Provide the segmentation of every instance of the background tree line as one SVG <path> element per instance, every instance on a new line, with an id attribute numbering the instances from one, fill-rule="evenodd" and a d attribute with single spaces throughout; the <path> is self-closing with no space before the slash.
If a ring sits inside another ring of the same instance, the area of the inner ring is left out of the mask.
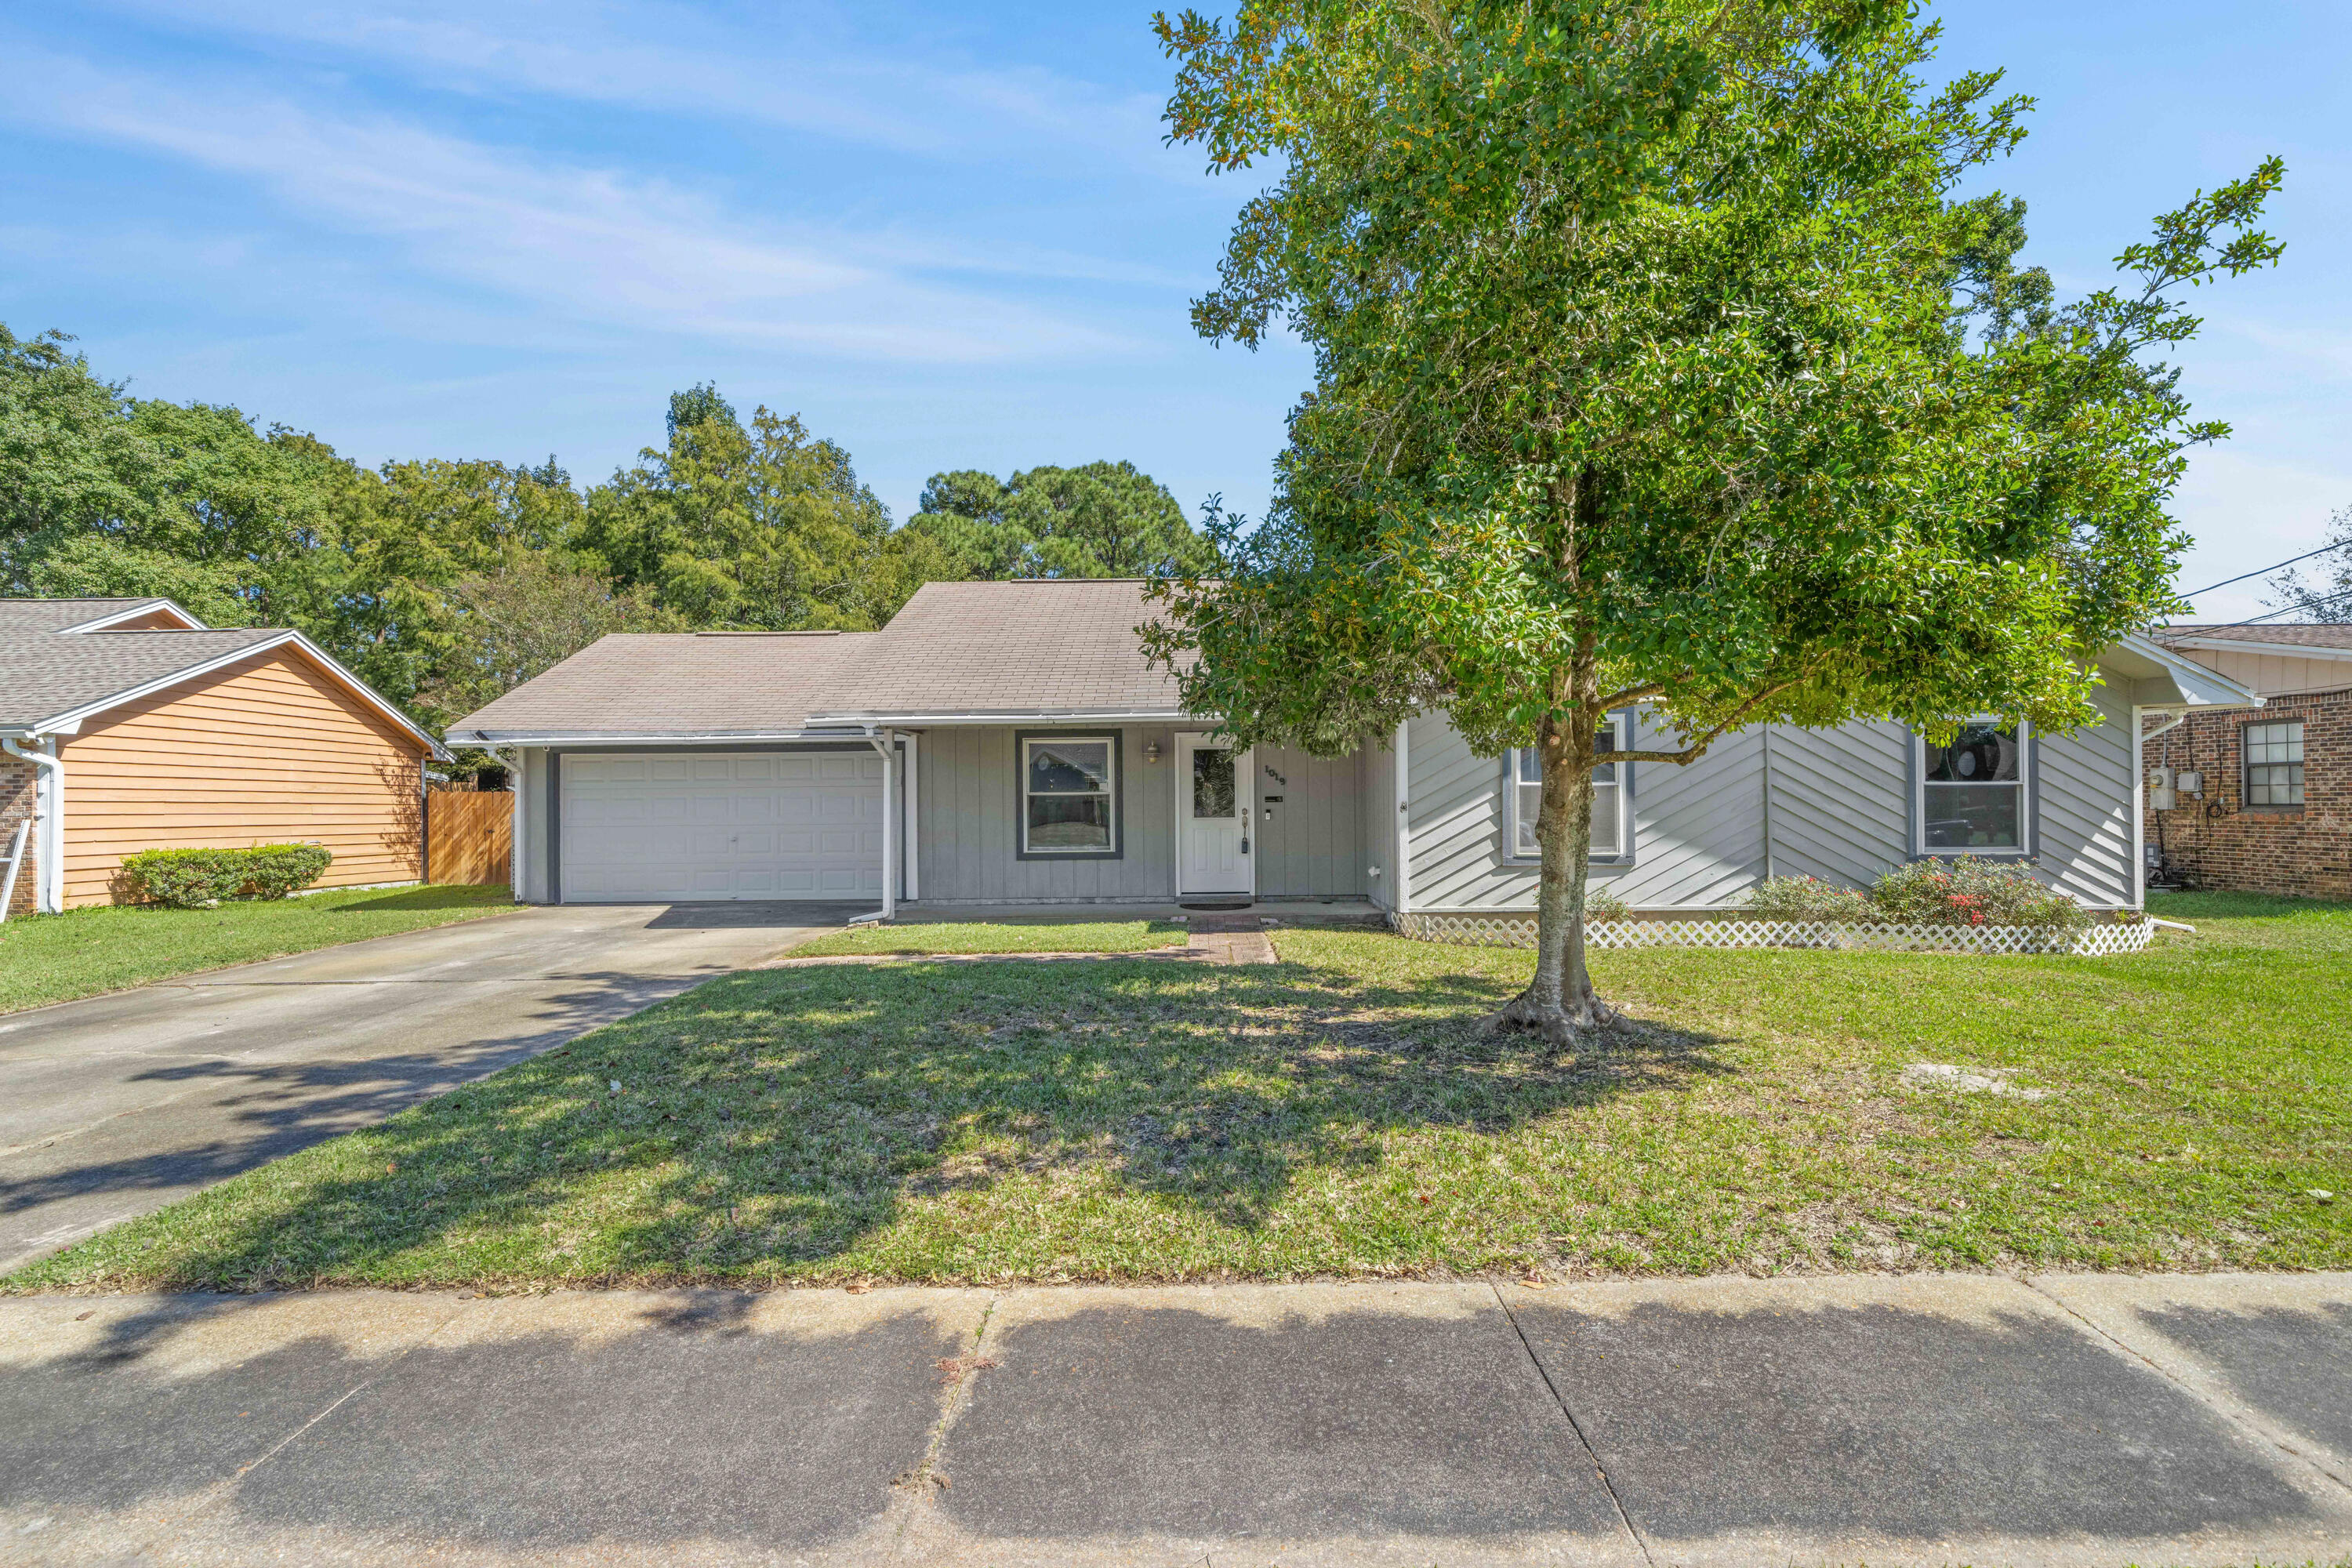
<path id="1" fill-rule="evenodd" d="M 261 428 L 234 406 L 137 398 L 98 374 L 56 331 L 23 340 L 0 324 L 0 594 L 14 596 L 165 595 L 211 625 L 297 626 L 383 693 L 436 730 L 614 630 L 877 628 L 925 582 L 1032 576 L 1138 576 L 1206 570 L 1215 558 L 1169 491 L 1127 462 L 932 477 L 916 516 L 898 527 L 840 446 L 762 406 L 747 421 L 709 384 L 670 396 L 664 440 L 604 482 L 582 487 L 559 465 L 425 458 L 362 467 L 313 435 L 279 425 Z"/>

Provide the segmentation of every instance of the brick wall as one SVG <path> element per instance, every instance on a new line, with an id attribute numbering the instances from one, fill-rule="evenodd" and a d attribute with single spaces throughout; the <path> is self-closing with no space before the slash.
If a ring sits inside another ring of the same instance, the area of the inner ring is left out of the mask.
<path id="1" fill-rule="evenodd" d="M 2185 724 L 2145 746 L 2144 763 L 2201 772 L 2205 795 L 2200 801 L 2182 795 L 2175 810 L 2147 813 L 2147 842 L 2162 844 L 2168 863 L 2193 887 L 2352 900 L 2352 688 L 2331 692 L 2272 698 L 2258 710 L 2193 715 Z M 2305 803 L 2301 808 L 2246 807 L 2242 799 L 2244 781 L 2242 731 L 2246 724 L 2298 719 L 2305 724 Z"/>
<path id="2" fill-rule="evenodd" d="M 0 879 L 5 879 L 5 857 L 13 844 L 18 822 L 34 818 L 36 811 L 36 771 L 32 765 L 0 752 Z M 26 859 L 19 870 L 8 913 L 13 916 L 30 912 L 36 905 L 37 882 L 37 840 L 39 830 L 37 824 L 26 836 Z"/>

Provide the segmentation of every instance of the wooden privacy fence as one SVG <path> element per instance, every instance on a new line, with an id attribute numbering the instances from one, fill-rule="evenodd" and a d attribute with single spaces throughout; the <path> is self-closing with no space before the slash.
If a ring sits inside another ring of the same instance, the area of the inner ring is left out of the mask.
<path id="1" fill-rule="evenodd" d="M 513 795 L 507 792 L 488 793 L 445 791 L 426 795 L 427 879 L 434 884 L 503 885 L 509 880 Z"/>

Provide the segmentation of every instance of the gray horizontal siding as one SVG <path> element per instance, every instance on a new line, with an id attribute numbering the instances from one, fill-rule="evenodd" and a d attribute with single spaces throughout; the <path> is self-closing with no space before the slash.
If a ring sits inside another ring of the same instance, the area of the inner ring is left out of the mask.
<path id="1" fill-rule="evenodd" d="M 1912 858 L 1912 732 L 1894 722 L 1859 721 L 1822 731 L 1772 725 L 1769 738 L 1772 872 L 1862 888 Z M 1725 736 L 1688 766 L 1650 761 L 1633 764 L 1636 857 L 1629 867 L 1594 866 L 1591 879 L 1639 909 L 1724 908 L 1738 904 L 1765 875 L 1766 737 L 1758 729 Z M 1531 909 L 1536 900 L 1536 871 L 1503 855 L 1501 769 L 1497 759 L 1477 757 L 1442 715 L 1416 719 L 1411 730 L 1409 797 L 1412 843 L 1412 905 L 1416 909 Z M 2127 907 L 2133 899 L 2132 712 L 2126 701 L 2100 693 L 2102 722 L 2072 734 L 2042 737 L 2034 743 L 2034 876 L 2094 907 Z M 1637 744 L 1664 747 L 1674 742 L 1643 723 Z"/>
<path id="2" fill-rule="evenodd" d="M 919 743 L 919 872 L 922 900 L 950 901 L 1072 902 L 1166 900 L 1173 896 L 1173 731 L 1166 726 L 1102 727 L 1122 733 L 1121 858 L 1115 859 L 1023 859 L 1018 857 L 1018 773 L 1013 726 L 925 730 Z M 1156 739 L 1162 755 L 1157 764 L 1144 761 L 1144 746 Z"/>
<path id="3" fill-rule="evenodd" d="M 2133 727 L 2137 721 L 2128 702 L 2103 689 L 2094 695 L 2103 721 L 2068 734 L 2047 737 L 2036 745 L 2039 805 L 2034 873 L 2042 880 L 2095 907 L 2127 907 L 2134 901 L 2137 849 L 2133 812 Z"/>

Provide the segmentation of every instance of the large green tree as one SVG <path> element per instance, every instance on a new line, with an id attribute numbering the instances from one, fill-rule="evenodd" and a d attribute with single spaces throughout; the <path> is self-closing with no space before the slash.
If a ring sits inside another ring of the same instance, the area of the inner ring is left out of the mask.
<path id="1" fill-rule="evenodd" d="M 937 543 L 941 574 L 969 581 L 1034 577 L 1108 578 L 1158 577 L 1206 571 L 1214 563 L 1213 547 L 1191 525 L 1171 491 L 1127 461 L 1098 461 L 1074 468 L 1044 467 L 1020 471 L 1001 481 L 986 472 L 965 470 L 932 475 L 905 533 Z"/>
<path id="2" fill-rule="evenodd" d="M 1958 199 L 1959 182 L 2015 142 L 2021 103 L 1977 73 L 1933 93 L 1921 81 L 1936 33 L 1894 0 L 1247 0 L 1230 26 L 1190 13 L 1159 25 L 1179 68 L 1169 123 L 1222 170 L 1271 161 L 1279 175 L 1242 210 L 1215 289 L 1194 307 L 1203 334 L 1252 345 L 1285 324 L 1314 349 L 1317 382 L 1294 414 L 1272 510 L 1254 532 L 1219 521 L 1228 570 L 1174 587 L 1150 645 L 1180 671 L 1190 707 L 1223 715 L 1232 733 L 1334 752 L 1379 739 L 1412 711 L 1442 708 L 1482 751 L 1532 744 L 1542 762 L 1538 964 L 1530 986 L 1493 1021 L 1569 1042 L 1612 1016 L 1591 986 L 1582 938 L 1597 727 L 1612 709 L 1644 703 L 1656 717 L 1643 753 L 1685 763 L 1738 727 L 1891 717 L 1937 735 L 1983 711 L 2063 731 L 2090 721 L 2095 653 L 2164 612 L 2181 538 L 2164 510 L 2189 443 L 2210 439 L 2154 355 L 2195 330 L 2174 299 L 2182 285 L 2269 262 L 2278 247 L 2252 228 L 2278 165 L 2190 203 L 2119 259 L 2135 284 L 2057 308 L 2044 279 L 2015 267 L 2022 213 L 2011 202 Z"/>
<path id="3" fill-rule="evenodd" d="M 782 630 L 814 628 L 867 629 L 881 624 L 912 591 L 907 549 L 893 544 L 888 512 L 857 477 L 846 450 L 810 433 L 799 417 L 757 409 L 748 429 L 715 389 L 705 384 L 672 395 L 667 447 L 644 450 L 639 464 L 591 492 L 581 543 L 604 562 L 621 589 L 646 588 L 659 605 L 693 625 Z"/>

